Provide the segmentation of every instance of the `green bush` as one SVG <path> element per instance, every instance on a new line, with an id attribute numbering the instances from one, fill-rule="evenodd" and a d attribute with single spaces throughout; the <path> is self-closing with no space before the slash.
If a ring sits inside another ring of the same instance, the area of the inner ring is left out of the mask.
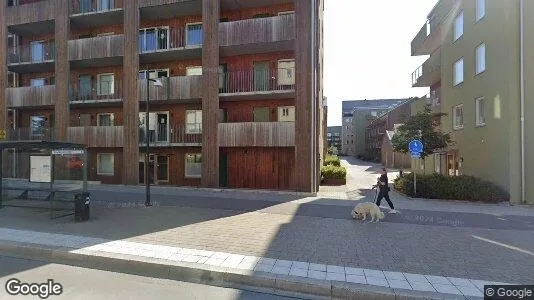
<path id="1" fill-rule="evenodd" d="M 325 166 L 332 165 L 336 166 L 340 166 L 340 161 L 339 157 L 335 156 L 327 156 L 325 159 L 324 163 L 323 165 Z"/>
<path id="2" fill-rule="evenodd" d="M 417 194 L 414 196 L 413 181 L 413 173 L 409 174 L 405 174 L 401 177 L 397 177 L 394 182 L 395 189 L 409 196 L 414 197 L 434 199 L 461 200 L 477 202 L 484 202 L 495 203 L 509 201 L 509 197 L 508 193 L 498 186 L 490 182 L 484 181 L 475 177 L 463 175 L 461 176 L 446 176 L 441 174 L 423 175 L 417 174 Z"/>
<path id="3" fill-rule="evenodd" d="M 346 172 L 347 174 L 345 167 L 332 165 L 327 165 L 322 167 L 321 168 L 321 174 L 324 179 L 346 179 Z"/>

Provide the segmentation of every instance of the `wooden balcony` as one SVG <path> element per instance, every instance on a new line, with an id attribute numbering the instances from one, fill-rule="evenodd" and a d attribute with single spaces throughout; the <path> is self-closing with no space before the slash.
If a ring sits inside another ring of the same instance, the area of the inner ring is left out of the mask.
<path id="1" fill-rule="evenodd" d="M 201 146 L 202 140 L 202 129 L 198 125 L 192 124 L 188 126 L 184 124 L 155 124 L 154 128 L 150 128 L 150 146 L 153 147 L 192 147 Z M 146 132 L 144 124 L 141 124 L 139 128 L 139 147 L 146 147 Z"/>
<path id="2" fill-rule="evenodd" d="M 17 73 L 31 73 L 50 72 L 54 70 L 55 66 L 55 42 L 44 42 L 42 43 L 33 43 L 20 45 L 16 47 L 9 47 L 7 50 L 7 60 L 8 70 Z"/>
<path id="3" fill-rule="evenodd" d="M 84 144 L 88 147 L 108 148 L 115 147 L 124 147 L 124 126 L 88 126 L 86 127 L 68 127 L 68 141 L 75 143 Z"/>
<path id="4" fill-rule="evenodd" d="M 264 53 L 276 51 L 287 51 L 294 50 L 295 28 L 295 18 L 293 14 L 264 18 L 250 19 L 231 22 L 224 22 L 219 24 L 219 40 L 221 48 L 221 55 L 226 56 L 258 53 Z"/>
<path id="5" fill-rule="evenodd" d="M 30 87 L 26 87 L 6 88 L 6 95 L 7 107 L 11 108 L 30 107 L 36 107 L 53 106 L 55 103 L 56 94 L 55 85 L 44 85 L 46 86 Z"/>
<path id="6" fill-rule="evenodd" d="M 53 140 L 55 136 L 53 128 L 46 127 L 38 128 L 18 127 L 20 128 L 10 128 L 6 129 L 6 140 L 11 141 L 34 140 L 41 140 L 46 141 Z"/>
<path id="7" fill-rule="evenodd" d="M 54 25 L 53 21 L 56 13 L 55 4 L 56 1 L 50 0 L 43 0 L 25 4 L 6 7 L 5 18 L 6 18 L 5 23 L 8 27 L 10 32 L 25 35 L 42 35 L 52 33 L 54 32 Z M 6 1 L 2 1 L 4 6 Z"/>
<path id="8" fill-rule="evenodd" d="M 77 29 L 82 28 L 91 28 L 115 25 L 123 23 L 123 0 L 99 1 L 101 0 L 72 0 L 70 8 L 70 16 L 72 27 Z"/>
<path id="9" fill-rule="evenodd" d="M 232 71 L 219 74 L 219 84 L 220 98 L 226 100 L 261 100 L 286 99 L 295 97 L 295 70 L 292 68 L 279 68 L 267 70 L 254 70 Z"/>
<path id="10" fill-rule="evenodd" d="M 411 56 L 425 55 L 429 55 L 440 47 L 445 35 L 451 28 L 444 28 L 443 24 L 450 25 L 447 19 L 450 14 L 457 11 L 454 4 L 455 0 L 440 0 L 433 9 L 429 15 L 427 20 L 411 43 Z"/>
<path id="11" fill-rule="evenodd" d="M 295 146 L 295 126 L 294 122 L 251 122 L 247 123 L 219 123 L 219 147 L 291 147 Z"/>
<path id="12" fill-rule="evenodd" d="M 69 100 L 72 105 L 91 106 L 107 106 L 122 103 L 123 99 L 123 94 L 122 83 L 119 79 L 112 82 L 98 82 L 86 87 L 83 87 L 78 84 L 72 84 L 69 89 Z"/>
<path id="13" fill-rule="evenodd" d="M 74 66 L 79 67 L 93 67 L 114 66 L 122 64 L 122 58 L 124 54 L 124 37 L 121 33 L 120 35 L 114 35 L 72 40 L 68 41 L 69 59 Z"/>
<path id="14" fill-rule="evenodd" d="M 156 35 L 162 35 L 166 37 L 163 42 L 159 42 L 153 39 L 154 37 L 147 34 L 140 35 L 138 44 L 141 64 L 162 62 L 166 62 L 174 60 L 201 59 L 202 55 L 203 30 L 201 25 L 196 25 L 187 29 L 184 27 L 170 27 L 167 31 L 160 32 Z"/>
<path id="15" fill-rule="evenodd" d="M 151 82 L 149 86 L 150 95 L 150 101 L 159 101 L 182 102 L 185 100 L 198 100 L 202 98 L 202 75 L 198 76 L 178 76 L 166 78 L 158 78 L 162 81 L 163 87 L 155 87 Z M 139 96 L 139 100 L 143 102 L 146 101 L 146 80 L 142 79 L 138 80 Z"/>
<path id="16" fill-rule="evenodd" d="M 429 87 L 441 80 L 441 50 L 437 50 L 417 69 L 412 73 L 412 87 Z"/>

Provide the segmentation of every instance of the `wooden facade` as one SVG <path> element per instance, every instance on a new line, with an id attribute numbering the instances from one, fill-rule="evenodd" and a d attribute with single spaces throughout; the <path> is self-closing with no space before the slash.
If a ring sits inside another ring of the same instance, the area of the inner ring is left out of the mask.
<path id="1" fill-rule="evenodd" d="M 8 26 L 41 22 L 54 20 L 56 17 L 56 12 L 59 6 L 57 2 L 61 2 L 56 0 L 46 0 L 42 1 L 38 1 L 26 4 L 9 7 L 5 7 L 6 11 L 5 18 L 7 27 Z"/>
<path id="2" fill-rule="evenodd" d="M 225 22 L 220 24 L 219 31 L 219 38 L 220 46 L 242 45 L 260 43 L 269 43 L 281 41 L 294 40 L 295 36 L 295 19 L 293 14 L 272 17 L 241 20 L 232 22 Z"/>
<path id="3" fill-rule="evenodd" d="M 51 106 L 55 105 L 56 97 L 56 85 L 47 85 L 45 86 L 33 87 L 29 86 L 25 87 L 9 88 L 6 91 L 6 106 L 10 108 L 32 107 L 47 106 Z"/>
<path id="4" fill-rule="evenodd" d="M 121 57 L 124 55 L 124 35 L 120 34 L 112 35 L 81 39 L 71 40 L 68 41 L 69 56 L 69 60 L 73 61 L 80 60 L 86 60 L 102 58 Z"/>
<path id="5" fill-rule="evenodd" d="M 7 92 L 4 92 L 8 86 L 7 83 L 7 52 L 5 49 L 1 49 L 0 52 L 0 129 L 6 129 L 8 124 L 7 103 Z M 5 5 L 0 5 L 0 41 L 7 41 L 7 27 L 5 23 L 7 6 Z"/>
<path id="6" fill-rule="evenodd" d="M 118 147 L 122 148 L 124 145 L 124 130 L 123 126 L 88 126 L 84 127 L 68 127 L 68 140 L 71 142 L 83 144 L 87 145 L 87 147 L 92 147 L 111 148 Z"/>
<path id="7" fill-rule="evenodd" d="M 195 4 L 182 0 L 137 0 L 119 1 L 121 8 L 105 12 L 75 13 L 80 10 L 73 0 L 46 0 L 34 3 L 0 8 L 0 38 L 7 39 L 6 28 L 21 35 L 19 42 L 28 46 L 31 41 L 42 40 L 51 46 L 44 50 L 55 58 L 44 69 L 28 55 L 28 67 L 16 69 L 19 74 L 13 88 L 6 89 L 5 71 L 0 77 L 0 108 L 0 121 L 7 121 L 6 106 L 15 108 L 13 126 L 30 130 L 32 117 L 44 117 L 46 128 L 59 139 L 85 144 L 90 148 L 89 179 L 104 183 L 137 185 L 143 176 L 143 169 L 146 131 L 138 124 L 146 107 L 146 81 L 139 79 L 139 71 L 164 72 L 163 87 L 159 88 L 149 85 L 150 111 L 159 117 L 151 120 L 159 130 L 164 125 L 168 139 L 151 142 L 151 153 L 168 159 L 168 180 L 160 180 L 154 184 L 184 185 L 188 186 L 285 189 L 313 192 L 316 149 L 312 136 L 318 134 L 315 104 L 312 75 L 316 66 L 312 63 L 310 5 L 305 1 L 264 1 L 260 4 L 244 3 L 245 9 L 230 1 L 196 0 Z M 140 29 L 168 28 L 168 46 L 151 46 L 146 51 L 139 47 Z M 98 154 L 109 153 L 114 155 L 114 174 L 98 174 Z M 194 153 L 202 166 L 195 166 L 202 176 L 187 178 L 185 156 Z M 288 77 L 295 76 L 295 82 L 280 83 L 278 65 L 289 65 L 294 58 L 296 67 Z M 288 107 L 295 110 L 295 122 L 288 121 L 279 114 Z M 113 88 L 100 93 L 101 81 L 111 86 L 108 77 L 113 74 Z M 0 68 L 6 68 L 6 51 L 0 51 Z M 37 80 L 44 79 L 45 86 L 31 87 Z M 193 46 L 188 46 L 188 34 L 195 35 Z M 107 115 L 103 120 L 102 114 L 113 114 L 110 127 Z M 265 82 L 258 84 L 259 73 L 264 74 Z M 257 120 L 256 110 L 262 110 L 261 122 Z M 49 29 L 37 28 L 45 20 Z M 192 126 L 200 126 L 201 132 L 191 131 Z M 112 15 L 118 17 L 112 21 L 105 20 Z M 158 15 L 168 9 L 164 18 Z"/>

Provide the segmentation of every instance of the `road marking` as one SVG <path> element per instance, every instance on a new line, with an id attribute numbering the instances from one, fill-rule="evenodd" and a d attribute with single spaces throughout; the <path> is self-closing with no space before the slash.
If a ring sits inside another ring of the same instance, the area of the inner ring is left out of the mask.
<path id="1" fill-rule="evenodd" d="M 495 241 L 487 239 L 475 235 L 471 235 L 476 239 L 478 239 L 487 242 L 497 245 L 513 250 L 524 253 L 530 255 L 534 256 L 534 252 L 533 252 L 526 250 L 513 246 L 502 243 Z"/>

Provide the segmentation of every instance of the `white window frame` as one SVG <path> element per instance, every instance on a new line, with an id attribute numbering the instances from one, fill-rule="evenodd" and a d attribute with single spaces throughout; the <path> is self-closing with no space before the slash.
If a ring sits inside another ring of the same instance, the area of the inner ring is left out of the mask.
<path id="1" fill-rule="evenodd" d="M 480 97 L 475 100 L 475 102 L 476 120 L 476 127 L 481 127 L 486 125 L 486 104 L 485 99 L 484 97 Z M 481 116 L 480 103 L 482 102 L 484 103 L 484 107 L 482 111 L 483 115 L 482 114 L 483 120 L 481 123 Z"/>
<path id="2" fill-rule="evenodd" d="M 107 127 L 107 125 L 100 125 L 100 118 L 103 116 L 110 116 L 111 124 L 110 126 L 115 126 L 114 120 L 114 113 L 98 113 L 97 116 L 97 126 L 100 127 Z"/>
<path id="3" fill-rule="evenodd" d="M 203 71 L 203 67 L 201 66 L 188 66 L 190 67 L 186 67 L 186 76 L 197 76 L 202 75 Z M 190 70 L 197 70 L 200 69 L 200 74 L 192 74 L 194 75 L 189 74 Z"/>
<path id="4" fill-rule="evenodd" d="M 462 11 L 461 10 L 455 18 L 453 24 L 453 42 L 457 41 L 457 40 L 463 36 L 464 32 L 464 12 Z"/>
<path id="5" fill-rule="evenodd" d="M 114 95 L 115 78 L 114 73 L 103 73 L 97 75 L 97 94 L 100 96 L 105 96 Z M 101 77 L 104 76 L 108 76 L 111 75 L 113 79 L 111 88 L 110 89 L 110 93 L 108 94 L 102 94 L 101 85 Z"/>
<path id="6" fill-rule="evenodd" d="M 98 153 L 97 156 L 97 175 L 106 176 L 114 176 L 114 153 Z M 100 171 L 100 164 L 101 156 L 104 155 L 111 155 L 113 158 L 113 172 L 111 173 L 104 173 Z"/>
<path id="7" fill-rule="evenodd" d="M 33 87 L 38 87 L 45 86 L 46 84 L 46 78 L 34 78 L 30 79 L 30 86 Z M 42 80 L 43 84 L 41 85 L 33 85 L 34 80 L 35 81 L 39 81 L 37 80 Z"/>
<path id="8" fill-rule="evenodd" d="M 279 107 L 278 108 L 278 121 L 281 122 L 294 122 L 295 120 L 295 106 L 281 106 Z M 287 111 L 287 115 L 286 113 Z"/>
<path id="9" fill-rule="evenodd" d="M 453 129 L 456 130 L 460 130 L 464 128 L 464 122 L 465 124 L 464 115 L 463 104 L 460 104 L 453 107 Z M 457 115 L 456 113 L 458 109 L 461 109 L 462 114 L 462 124 L 457 125 Z"/>
<path id="10" fill-rule="evenodd" d="M 141 34 L 141 32 L 144 32 L 143 37 L 143 46 L 144 44 L 146 49 L 146 31 L 149 30 L 154 29 L 156 33 L 156 45 L 157 43 L 158 45 L 159 34 L 159 30 L 162 29 L 166 29 L 167 31 L 167 39 L 166 48 L 160 49 L 158 49 L 157 44 L 155 50 L 142 50 L 143 54 L 145 52 L 154 52 L 164 50 L 169 50 L 170 48 L 170 26 L 160 26 L 156 27 L 152 27 L 140 28 L 137 34 Z"/>
<path id="11" fill-rule="evenodd" d="M 294 85 L 295 83 L 295 59 L 282 59 L 277 61 L 278 85 Z M 291 76 L 286 76 L 287 73 L 284 72 L 284 69 L 281 68 L 280 64 L 285 64 L 283 63 L 289 64 L 293 63 L 293 66 L 289 68 L 291 73 Z"/>
<path id="12" fill-rule="evenodd" d="M 199 46 L 203 44 L 203 40 L 200 44 L 190 45 L 188 43 L 188 37 L 189 33 L 188 28 L 190 26 L 196 25 L 203 25 L 203 24 L 203 22 L 195 22 L 191 23 L 186 23 L 185 26 L 185 46 Z M 202 30 L 203 28 L 203 26 L 202 26 Z"/>
<path id="13" fill-rule="evenodd" d="M 486 43 L 482 43 L 476 47 L 475 50 L 475 75 L 477 75 L 483 73 L 486 69 Z M 484 50 L 480 53 L 479 54 L 479 50 Z M 481 58 L 484 59 L 480 63 Z M 482 63 L 482 65 L 479 64 Z M 480 65 L 480 70 L 479 68 Z"/>
<path id="14" fill-rule="evenodd" d="M 295 11 L 281 11 L 283 12 L 280 12 L 279 11 L 278 16 L 287 15 L 295 14 Z"/>
<path id="15" fill-rule="evenodd" d="M 101 33 L 97 34 L 97 37 L 110 36 L 116 34 L 113 32 L 104 32 L 106 33 Z"/>
<path id="16" fill-rule="evenodd" d="M 185 114 L 185 118 L 186 130 L 185 129 L 186 134 L 201 134 L 202 132 L 202 110 L 186 110 Z M 188 113 L 192 113 L 193 111 L 195 114 L 195 123 L 188 123 Z M 196 124 L 194 125 L 200 124 L 200 126 L 195 126 L 195 130 L 190 130 L 188 125 L 190 125 L 191 124 Z M 199 112 L 201 113 L 201 117 L 200 122 L 198 122 L 197 117 L 197 113 Z M 196 129 L 199 128 L 199 130 Z"/>
<path id="17" fill-rule="evenodd" d="M 453 64 L 453 86 L 456 86 L 464 82 L 464 61 L 463 57 L 459 59 Z M 457 74 L 457 64 L 458 66 L 461 62 L 461 69 L 459 74 Z M 458 75 L 461 75 L 461 79 L 460 81 Z"/>
<path id="18" fill-rule="evenodd" d="M 485 17 L 486 13 L 486 0 L 476 0 L 476 2 L 475 7 L 476 5 L 475 14 L 475 22 L 478 22 Z"/>
<path id="19" fill-rule="evenodd" d="M 202 174 L 202 169 L 201 170 L 201 174 L 188 174 L 187 171 L 188 170 L 187 166 L 188 162 L 187 161 L 187 157 L 188 155 L 192 155 L 196 156 L 200 155 L 201 162 L 200 163 L 201 168 L 202 168 L 202 155 L 201 153 L 186 153 L 184 157 L 184 177 L 187 178 L 201 178 Z"/>

